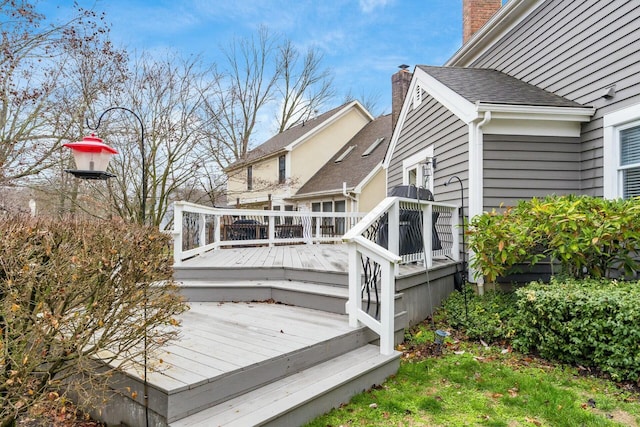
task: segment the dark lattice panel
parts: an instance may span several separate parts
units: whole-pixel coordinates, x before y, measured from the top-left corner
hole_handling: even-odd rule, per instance
[[[380,298],[381,274],[381,268],[380,264],[365,256],[361,256],[361,259],[363,271],[363,281],[361,291],[361,295],[363,302],[363,310],[373,317],[379,320]]]
[[[453,246],[453,232],[458,232],[458,230],[453,230],[451,225],[453,220],[452,216],[454,212],[448,209],[439,209],[436,211],[437,207],[434,205],[434,217],[437,212],[437,219],[434,223],[434,231],[440,244],[440,248],[433,244],[433,253],[434,257],[443,257],[447,254],[451,253]]]

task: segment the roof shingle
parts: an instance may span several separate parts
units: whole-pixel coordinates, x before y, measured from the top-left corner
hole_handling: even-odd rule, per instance
[[[253,149],[248,151],[244,159],[241,159],[227,166],[227,170],[236,168],[242,165],[276,153],[322,124],[350,103],[347,103],[326,112],[314,118],[292,127],[282,132],[277,134],[263,143]]]
[[[353,188],[362,182],[365,178],[383,159],[390,141],[392,132],[391,125],[391,114],[376,118],[362,129],[344,146],[311,178],[300,188],[296,195],[297,196],[326,191],[342,191],[343,182],[347,183],[347,188]],[[378,138],[385,138],[368,156],[361,156]],[[351,145],[355,148],[340,162],[335,162]]]
[[[442,67],[419,65],[419,68],[472,103],[479,102],[513,105],[547,106],[554,107],[583,107],[582,105],[522,81],[499,71],[491,69],[454,67]]]

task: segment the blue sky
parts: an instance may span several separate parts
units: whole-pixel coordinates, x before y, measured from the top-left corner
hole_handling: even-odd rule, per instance
[[[303,51],[310,46],[317,46],[324,55],[324,65],[333,71],[336,89],[339,95],[331,107],[337,106],[349,90],[356,98],[363,94],[379,96],[376,114],[390,112],[391,96],[390,78],[400,64],[417,65],[442,65],[462,44],[461,0],[239,0],[231,1],[207,0],[78,0],[82,6],[105,11],[112,26],[112,37],[115,42],[134,50],[162,51],[166,49],[174,49],[186,54],[202,54],[205,60],[220,62],[220,47],[230,44],[234,37],[252,35],[260,25],[266,25],[270,31],[282,33]],[[72,0],[44,0],[39,7],[49,18],[60,18],[70,11]]]

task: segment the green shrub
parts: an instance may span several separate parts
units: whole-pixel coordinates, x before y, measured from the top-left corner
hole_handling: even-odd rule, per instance
[[[453,328],[462,330],[470,339],[477,340],[481,339],[487,342],[496,342],[510,339],[514,332],[513,320],[516,315],[516,294],[496,291],[487,292],[484,296],[478,296],[469,287],[465,288],[466,296],[461,292],[454,292],[444,302],[438,314],[446,317],[446,322]]]
[[[469,228],[469,246],[476,255],[470,264],[489,281],[493,282],[498,277],[513,273],[518,264],[534,264],[546,258],[559,262],[563,273],[573,277],[611,277],[620,271],[631,275],[639,270],[639,263],[634,257],[640,246],[640,199],[620,200],[607,200],[593,197],[569,195],[565,196],[552,196],[520,202],[516,207],[508,208],[502,212],[493,211],[473,218]]]
[[[517,317],[515,321],[515,335],[512,342],[515,349],[526,352],[536,352],[543,357],[569,363],[596,367],[609,374],[616,380],[632,380],[637,381],[640,376],[640,328],[638,324],[640,317],[640,287],[637,282],[620,282],[613,280],[568,280],[561,282],[553,279],[549,285],[533,283],[516,291],[517,303]]]

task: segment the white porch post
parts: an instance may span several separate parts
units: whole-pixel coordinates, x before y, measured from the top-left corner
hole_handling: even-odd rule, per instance
[[[362,299],[360,295],[361,283],[361,277],[360,254],[358,253],[356,244],[350,243],[348,246],[348,265],[349,295],[349,299],[347,303],[347,311],[349,315],[349,325],[356,328],[359,324],[358,319],[358,314],[362,307]]]
[[[382,265],[381,286],[381,296],[380,300],[381,308],[380,325],[381,329],[380,334],[380,352],[384,355],[389,355],[393,354],[394,348],[394,336],[395,322],[394,315],[395,293],[394,267],[391,263],[386,262]]]

